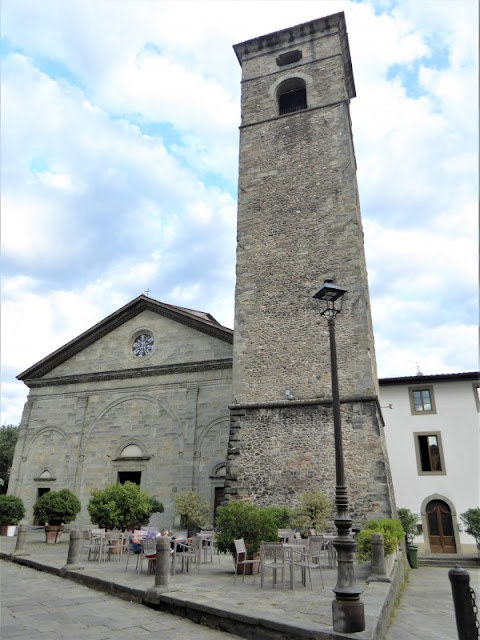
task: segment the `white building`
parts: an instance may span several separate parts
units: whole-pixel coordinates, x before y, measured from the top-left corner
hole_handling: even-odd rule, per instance
[[[464,532],[460,514],[480,505],[479,445],[480,378],[478,372],[462,373],[380,379],[381,404],[385,422],[385,433],[397,507],[407,508],[419,515],[419,535],[415,541],[421,551],[435,553],[475,553],[475,539]]]

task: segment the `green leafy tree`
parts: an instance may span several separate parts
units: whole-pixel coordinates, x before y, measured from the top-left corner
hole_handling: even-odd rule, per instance
[[[480,507],[472,508],[461,514],[460,517],[466,527],[466,533],[467,533],[474,537],[479,552],[480,554]]]
[[[204,526],[206,523],[210,514],[210,508],[207,502],[195,491],[189,491],[191,492],[178,493],[175,498],[175,511],[176,515],[180,515],[182,524],[189,530]]]
[[[114,484],[108,485],[103,489],[93,491],[87,509],[92,522],[103,528],[114,529],[127,529],[138,528],[149,521],[153,508],[151,496],[138,485],[130,481],[123,484]]]
[[[18,435],[19,427],[14,425],[9,424],[7,425],[2,425],[0,432],[0,494],[7,492],[14,453]]]
[[[312,491],[303,493],[299,506],[293,509],[290,519],[291,526],[300,529],[302,533],[306,533],[310,528],[320,531],[325,530],[328,520],[332,513],[332,504],[328,497],[318,488]]]

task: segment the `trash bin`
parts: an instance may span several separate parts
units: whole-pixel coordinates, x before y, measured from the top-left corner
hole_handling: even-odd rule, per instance
[[[408,544],[407,547],[407,557],[411,568],[416,569],[418,568],[418,546],[410,544]]]

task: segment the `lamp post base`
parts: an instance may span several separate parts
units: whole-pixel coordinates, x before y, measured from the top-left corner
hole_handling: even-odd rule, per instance
[[[353,633],[363,631],[365,628],[365,619],[363,602],[359,601],[337,600],[338,599],[332,601],[333,631],[340,633]]]

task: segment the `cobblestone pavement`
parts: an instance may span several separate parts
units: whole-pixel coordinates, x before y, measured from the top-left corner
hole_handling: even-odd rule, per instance
[[[394,618],[386,636],[386,640],[458,640],[450,581],[448,575],[449,569],[440,567],[420,567],[419,569],[410,571],[408,575],[408,581],[402,595],[400,603],[394,614]],[[470,579],[470,585],[475,591],[480,599],[480,568],[468,568]]]
[[[46,637],[91,640],[128,638],[132,640],[156,633],[163,640],[199,640],[219,638],[233,639],[240,625],[253,638],[271,638],[273,630],[280,630],[281,638],[333,638],[331,602],[337,575],[336,568],[323,568],[324,587],[320,575],[313,576],[313,589],[302,587],[300,571],[295,574],[295,589],[271,588],[271,574],[264,589],[250,576],[235,581],[232,558],[227,555],[215,555],[213,562],[201,563],[201,572],[179,573],[170,577],[168,592],[161,595],[162,603],[180,614],[191,613],[205,625],[210,623],[204,616],[214,616],[213,625],[228,620],[227,631],[217,631],[184,618],[153,610],[141,604],[147,590],[154,586],[154,575],[137,570],[134,557],[126,570],[126,557],[100,562],[83,560],[84,569],[70,570],[68,578],[56,577],[66,566],[69,539],[66,535],[55,545],[46,544],[43,530],[30,529],[27,534],[25,553],[9,563],[17,543],[14,537],[0,537],[0,562],[3,614],[0,636],[3,640]],[[389,585],[384,582],[367,582],[357,575],[357,583],[363,591],[361,598],[365,607],[366,631],[348,637],[382,640],[457,640],[450,582],[447,568],[421,567],[408,572],[408,581],[389,631],[381,637],[376,622],[381,619],[383,630],[387,623],[381,617]],[[471,585],[480,597],[480,567],[468,568],[471,578]],[[45,587],[51,583],[61,595],[53,597]],[[114,597],[107,593],[116,593],[124,598]],[[134,604],[125,599],[135,599]]]
[[[0,565],[1,577],[1,612],[0,637],[4,640],[39,640],[44,639],[54,640],[66,638],[70,640],[134,640],[146,638],[161,638],[165,640],[238,640],[238,636],[204,627],[182,618],[104,594],[65,579],[8,562],[2,561]]]

